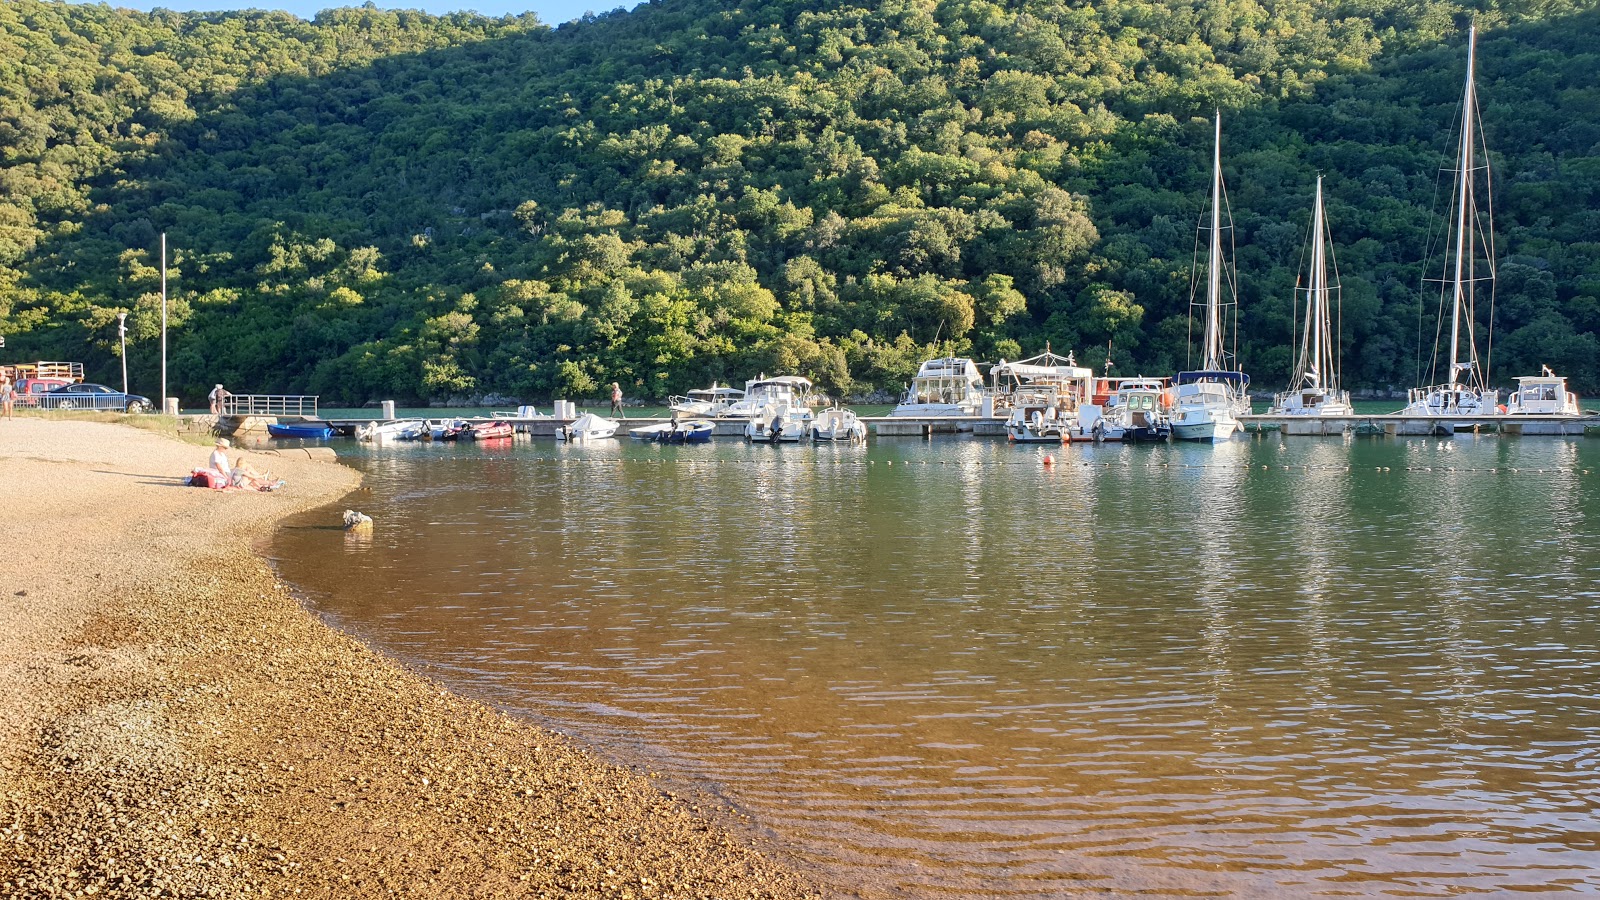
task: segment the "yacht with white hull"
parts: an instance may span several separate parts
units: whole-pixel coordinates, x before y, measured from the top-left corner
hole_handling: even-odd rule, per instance
[[[945,357],[924,362],[898,405],[888,414],[892,417],[976,417],[982,413],[986,394],[982,377],[972,359],[956,357]],[[959,430],[971,430],[969,425]]]
[[[1326,231],[1321,175],[1317,178],[1310,243],[1310,261],[1305,298],[1305,328],[1289,390],[1276,395],[1269,415],[1348,416],[1354,414],[1348,393],[1339,387],[1339,357],[1329,300],[1339,292],[1337,277],[1330,285],[1328,267],[1332,254]]]
[[[1220,111],[1215,123],[1210,224],[1202,366],[1199,370],[1180,372],[1174,379],[1174,394],[1171,424],[1173,436],[1181,440],[1220,441],[1229,439],[1241,427],[1237,416],[1249,413],[1248,376],[1227,366],[1233,356],[1225,351],[1224,308],[1237,315],[1236,281],[1231,270],[1227,281],[1232,299],[1225,303],[1223,295],[1225,261],[1222,246],[1223,214],[1226,198],[1220,163]],[[1231,215],[1227,228],[1232,228]]]

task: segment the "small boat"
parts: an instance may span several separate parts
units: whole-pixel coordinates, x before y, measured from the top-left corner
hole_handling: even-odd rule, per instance
[[[785,400],[769,404],[751,417],[745,429],[746,440],[763,443],[798,442],[810,436],[812,420],[811,410],[802,404]]]
[[[812,426],[812,437],[814,441],[846,441],[852,443],[865,443],[867,436],[867,429],[853,411],[843,407],[836,406],[825,409],[816,416]]]
[[[710,442],[715,426],[709,421],[689,421],[675,423],[666,431],[657,436],[656,440],[663,443],[674,444],[697,444]]]
[[[1062,443],[1067,437],[1060,414],[1058,397],[1054,390],[1016,391],[1011,395],[1012,407],[1006,425],[1008,440],[1013,443],[1027,444],[1038,443]]]
[[[1567,390],[1566,377],[1558,375],[1545,364],[1540,376],[1518,376],[1518,386],[1508,400],[1505,411],[1509,415],[1532,415],[1574,417],[1582,415],[1577,395]]]
[[[569,424],[558,429],[558,438],[569,441],[610,438],[614,436],[619,426],[618,421],[589,413],[585,414]]]
[[[549,419],[554,417],[550,415],[539,413],[535,407],[530,405],[518,406],[514,412],[496,411],[491,411],[491,417],[495,419]]]
[[[373,421],[357,427],[355,434],[358,440],[365,441],[394,440],[416,440],[425,424],[419,420],[409,420],[384,423]]]
[[[467,427],[461,435],[461,439],[472,440],[482,440],[505,439],[513,437],[515,428],[508,422],[502,421],[490,421],[488,422],[478,422]]]
[[[1077,423],[1070,427],[1068,436],[1071,441],[1104,441],[1127,442],[1165,441],[1172,437],[1172,428],[1169,416],[1171,394],[1165,379],[1137,377],[1117,379],[1102,379],[1104,386],[1115,389],[1107,396],[1104,404],[1087,404],[1079,407]]]
[[[266,425],[269,435],[276,438],[293,438],[326,439],[333,437],[335,430],[331,425],[312,423],[294,423],[292,424],[272,424]]]
[[[686,395],[669,397],[669,407],[674,412],[691,416],[715,418],[726,417],[729,409],[742,400],[745,396],[745,391],[727,386],[719,386],[714,382],[710,388],[687,391]]]
[[[472,426],[464,420],[456,420],[438,428],[433,429],[433,439],[439,441],[457,441],[462,439],[469,433]],[[471,440],[470,435],[464,439]]]
[[[632,428],[628,432],[630,439],[655,442],[661,440],[661,435],[672,429],[675,423],[670,421]]]

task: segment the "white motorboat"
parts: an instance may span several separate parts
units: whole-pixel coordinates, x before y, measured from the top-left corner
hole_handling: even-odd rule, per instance
[[[1054,389],[1035,389],[1011,393],[1011,409],[1006,425],[1008,440],[1013,443],[1061,443],[1065,441],[1068,427],[1064,428],[1061,416],[1061,399]]]
[[[853,411],[846,408],[834,406],[826,409],[818,413],[812,425],[812,437],[814,441],[838,441],[854,443],[866,442],[867,429]]]
[[[416,440],[426,424],[421,420],[408,420],[383,423],[375,421],[356,427],[355,435],[358,440],[365,441],[402,440]]]
[[[1339,388],[1339,368],[1338,337],[1330,310],[1330,300],[1338,294],[1337,271],[1331,285],[1327,273],[1333,253],[1326,231],[1321,175],[1317,178],[1310,243],[1310,262],[1305,299],[1305,328],[1289,390],[1276,395],[1269,415],[1347,416],[1353,414],[1348,392]]]
[[[763,376],[747,381],[743,397],[725,408],[721,414],[721,418],[735,418],[748,419],[764,412],[768,406],[780,403],[809,407],[811,400],[812,382],[802,376],[778,376],[770,378]]]
[[[1486,184],[1488,180],[1488,154],[1474,128],[1479,116],[1474,79],[1476,26],[1469,31],[1466,74],[1457,160],[1456,183],[1451,203],[1454,232],[1446,256],[1446,277],[1442,280],[1438,334],[1444,330],[1444,316],[1449,315],[1449,356],[1444,382],[1411,390],[1402,415],[1469,419],[1497,414],[1498,391],[1487,387],[1487,373],[1479,364],[1476,339],[1475,291],[1478,284],[1494,279],[1494,261],[1488,247],[1480,245],[1478,236],[1492,234],[1492,216],[1480,223],[1476,199],[1476,172],[1482,172]],[[1439,422],[1436,431],[1453,432],[1457,422]],[[1433,367],[1436,372],[1441,361],[1441,347],[1434,347]],[[1476,163],[1481,150],[1483,163]]]
[[[1566,377],[1557,375],[1546,365],[1539,376],[1522,376],[1517,379],[1519,385],[1508,400],[1505,411],[1508,415],[1532,415],[1574,417],[1583,415],[1576,394],[1567,390]]]
[[[975,363],[969,358],[947,357],[924,362],[899,403],[888,415],[898,417],[976,417],[982,413],[986,396],[983,379]],[[969,426],[958,430],[971,430]]]
[[[797,442],[810,437],[813,415],[808,407],[797,401],[781,400],[766,405],[750,418],[745,428],[746,439],[753,442],[768,443]]]
[[[1068,430],[1068,440],[1075,441],[1144,442],[1169,440],[1172,434],[1170,411],[1171,391],[1165,379],[1140,377],[1131,378],[1103,379],[1100,389],[1108,391],[1104,403],[1085,404],[1079,408],[1076,421]]]
[[[684,395],[669,397],[669,408],[674,412],[689,416],[711,418],[721,418],[728,417],[728,410],[745,397],[745,391],[727,386],[719,386],[714,383],[710,388],[691,390]]]
[[[1236,416],[1249,413],[1248,376],[1231,368],[1232,356],[1227,351],[1223,333],[1227,330],[1226,315],[1237,318],[1236,281],[1226,264],[1222,248],[1223,214],[1226,198],[1220,162],[1220,116],[1218,112],[1215,121],[1215,130],[1206,295],[1203,305],[1204,323],[1202,364],[1199,370],[1181,372],[1175,377],[1171,426],[1173,435],[1179,439],[1205,441],[1227,440],[1241,427]],[[1231,296],[1225,300],[1223,294],[1225,280]],[[1232,229],[1231,216],[1226,227]]]
[[[571,423],[558,429],[558,436],[563,440],[572,441],[610,438],[614,436],[619,426],[619,421],[590,413],[586,413]]]
[[[498,419],[551,419],[553,415],[539,413],[535,407],[530,405],[521,405],[514,412],[496,411],[491,411],[491,418]]]
[[[661,436],[672,430],[677,423],[673,421],[659,423],[632,428],[627,432],[631,440],[656,441],[661,440]]]

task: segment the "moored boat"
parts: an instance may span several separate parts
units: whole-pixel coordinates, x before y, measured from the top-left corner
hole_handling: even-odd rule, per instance
[[[1034,389],[1014,392],[1010,395],[1011,409],[1005,426],[1008,440],[1013,443],[1061,443],[1066,440],[1072,424],[1063,422],[1060,397],[1055,389]],[[1076,409],[1071,414],[1071,422],[1076,422]]]
[[[899,403],[888,415],[895,417],[978,417],[982,412],[987,394],[982,377],[975,363],[970,358],[946,357],[923,362]],[[969,426],[959,430],[971,430]]]
[[[1281,415],[1346,416],[1353,414],[1348,392],[1339,387],[1339,356],[1330,303],[1339,293],[1336,267],[1331,284],[1328,271],[1332,250],[1326,231],[1322,189],[1323,181],[1319,174],[1316,184],[1311,235],[1309,243],[1310,259],[1305,300],[1305,326],[1289,390],[1276,395],[1268,414]]]
[[[279,438],[327,439],[333,437],[335,433],[333,426],[323,423],[302,423],[280,424],[273,423],[266,426],[270,436]]]
[[[814,441],[825,442],[845,442],[856,443],[865,442],[867,435],[867,427],[852,410],[843,407],[833,406],[818,413],[812,425],[812,437]]]
[[[1508,399],[1505,411],[1507,415],[1532,415],[1570,417],[1582,416],[1582,411],[1576,394],[1567,390],[1566,378],[1555,373],[1549,366],[1544,365],[1540,376],[1518,376],[1518,386]]]
[[[813,417],[810,409],[796,401],[783,400],[765,406],[750,418],[744,432],[747,440],[760,443],[794,443],[809,438]]]
[[[669,407],[673,412],[695,417],[718,418],[728,417],[730,408],[739,403],[746,395],[746,391],[728,386],[719,386],[714,382],[710,388],[691,390],[684,395],[669,397]]]
[[[655,439],[659,442],[670,444],[700,444],[710,442],[716,427],[710,422],[705,421],[679,421]]]
[[[392,422],[370,422],[357,427],[355,434],[358,440],[364,441],[401,440],[413,440],[424,424],[421,420],[405,420]]]
[[[1070,441],[1148,442],[1169,440],[1173,434],[1169,416],[1171,392],[1166,379],[1140,377],[1104,379],[1101,388],[1109,390],[1104,403],[1087,404],[1079,408],[1077,420],[1067,433]]]
[[[510,438],[514,436],[514,429],[511,423],[503,421],[488,421],[475,423],[467,427],[461,435],[461,439],[474,440],[488,440]]]
[[[1441,418],[1434,431],[1449,434],[1459,425],[1475,427],[1471,419],[1498,414],[1498,391],[1487,386],[1488,374],[1480,364],[1477,350],[1475,302],[1477,284],[1494,279],[1494,259],[1486,246],[1479,246],[1479,233],[1492,234],[1492,218],[1480,223],[1476,197],[1476,172],[1483,171],[1488,179],[1487,151],[1474,129],[1479,113],[1474,80],[1476,26],[1469,30],[1461,126],[1457,151],[1456,183],[1451,203],[1453,227],[1441,288],[1448,296],[1441,296],[1439,332],[1443,332],[1445,315],[1450,319],[1448,358],[1444,381],[1411,390],[1400,415]],[[1441,349],[1435,344],[1433,366],[1436,371],[1441,361]],[[1480,166],[1475,163],[1481,150],[1485,161]]]
[[[1220,161],[1221,122],[1219,111],[1215,119],[1206,296],[1203,304],[1204,316],[1202,363],[1198,370],[1180,372],[1174,379],[1173,403],[1170,418],[1173,436],[1182,440],[1212,441],[1227,440],[1241,427],[1236,416],[1249,413],[1248,376],[1231,368],[1232,357],[1225,345],[1226,311],[1237,317],[1236,281],[1224,260],[1222,230],[1233,227],[1229,214],[1227,226],[1223,224],[1226,196]],[[1223,296],[1224,283],[1232,293],[1226,301]]]
[[[614,436],[619,426],[618,421],[590,413],[586,413],[571,423],[558,429],[558,437],[563,440],[571,441],[609,438]]]

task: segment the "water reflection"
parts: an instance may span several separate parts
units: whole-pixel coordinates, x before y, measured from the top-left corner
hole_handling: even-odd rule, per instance
[[[1598,502],[1585,441],[1297,439],[1265,436],[1225,444],[1023,448],[977,439],[879,441],[864,447],[560,445],[520,442],[512,449],[381,449],[361,458],[379,526],[368,545],[339,544],[317,529],[285,529],[276,547],[286,573],[332,616],[389,651],[433,664],[460,689],[570,726],[612,753],[650,755],[653,768],[732,797],[836,878],[873,896],[1057,896],[1085,889],[1164,896],[1407,892],[1421,896],[1548,886],[1598,887],[1593,829],[1600,687],[1593,608],[1600,553],[1584,533]]]

